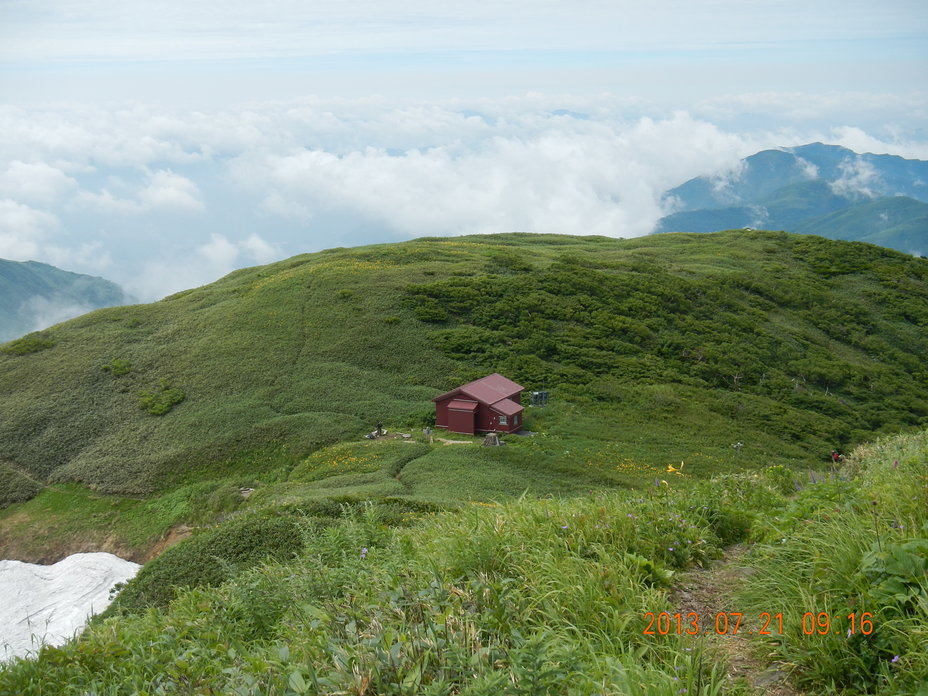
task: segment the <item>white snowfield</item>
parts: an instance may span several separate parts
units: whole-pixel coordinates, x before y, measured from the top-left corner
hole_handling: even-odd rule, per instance
[[[50,566],[37,565],[11,560],[0,561],[0,662],[33,654],[44,644],[57,646],[66,642],[82,629],[90,616],[103,610],[110,602],[109,591],[116,583],[124,582],[135,576],[141,566],[108,553],[99,552],[74,554]]]

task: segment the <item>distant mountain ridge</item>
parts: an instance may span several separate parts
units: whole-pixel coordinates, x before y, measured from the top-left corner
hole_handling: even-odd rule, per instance
[[[864,241],[914,254],[926,253],[928,249],[928,162],[889,155],[859,154],[844,147],[815,143],[797,147],[763,151],[744,159],[734,170],[692,179],[666,193],[663,202],[676,211],[658,221],[655,232],[706,232],[747,227],[777,229],[849,241]]]
[[[0,259],[0,343],[96,309],[130,303],[135,301],[116,284],[102,278],[65,271],[50,265],[33,261],[21,262]]]

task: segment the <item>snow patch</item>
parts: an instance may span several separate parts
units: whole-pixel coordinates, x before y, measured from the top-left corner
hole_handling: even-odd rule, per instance
[[[123,583],[135,576],[141,566],[108,553],[98,552],[74,554],[50,566],[31,564],[13,560],[0,561],[0,640],[0,662],[33,654],[43,645],[62,645],[81,631],[90,616],[105,609],[111,601],[110,590],[118,583]]]

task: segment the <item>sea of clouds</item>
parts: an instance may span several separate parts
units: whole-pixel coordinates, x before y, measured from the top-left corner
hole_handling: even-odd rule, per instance
[[[854,149],[928,159],[928,145],[882,133],[877,137],[856,126],[813,127],[788,97],[764,95],[706,102],[691,110],[666,112],[614,96],[562,97],[533,94],[513,98],[404,102],[382,98],[308,98],[199,110],[138,103],[125,105],[62,105],[39,108],[0,106],[0,258],[41,261],[114,280],[140,299],[150,300],[213,280],[234,269],[330,247],[403,240],[419,236],[522,231],[633,237],[649,233],[667,210],[663,192],[697,175],[737,171],[739,159],[766,148],[825,141]],[[747,128],[743,116],[753,109],[767,109],[772,117]],[[817,114],[845,109],[848,104],[826,102]]]

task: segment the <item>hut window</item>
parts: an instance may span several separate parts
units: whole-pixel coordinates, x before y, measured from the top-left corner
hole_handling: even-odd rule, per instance
[[[499,418],[499,424],[502,425],[507,425],[507,417],[504,415],[500,415]]]

